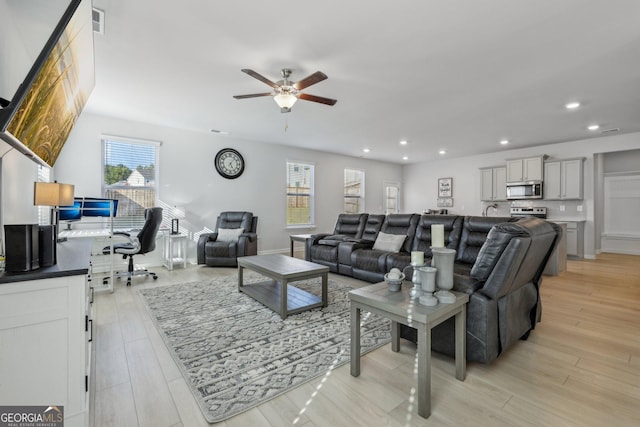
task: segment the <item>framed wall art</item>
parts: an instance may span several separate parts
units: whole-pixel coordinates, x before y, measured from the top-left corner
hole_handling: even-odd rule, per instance
[[[438,197],[441,198],[448,198],[452,197],[452,178],[439,178],[438,181]]]
[[[437,198],[437,207],[453,207],[453,198],[447,197]]]

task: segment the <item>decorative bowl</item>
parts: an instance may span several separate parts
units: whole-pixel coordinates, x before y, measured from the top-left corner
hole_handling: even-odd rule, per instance
[[[384,280],[388,285],[388,290],[391,292],[396,292],[400,290],[405,277],[404,273],[401,273],[399,277],[397,278],[392,279],[388,278],[388,273],[384,275]]]

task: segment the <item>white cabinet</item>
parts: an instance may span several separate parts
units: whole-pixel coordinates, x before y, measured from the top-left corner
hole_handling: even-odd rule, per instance
[[[583,197],[583,164],[584,158],[571,159],[548,161],[544,163],[544,199],[549,200],[581,200]]]
[[[87,280],[86,268],[76,269],[67,275],[55,266],[41,269],[54,272],[39,279],[37,270],[29,273],[29,280],[15,280],[15,276],[0,275],[0,402],[4,405],[64,405],[65,427],[89,426],[89,379],[92,332],[91,309],[93,293]]]
[[[506,167],[491,167],[489,168],[484,168],[480,169],[481,175],[481,201],[506,201]]]
[[[575,259],[580,259],[584,258],[584,221],[563,221],[558,224],[566,223],[566,253],[567,257]]]
[[[507,176],[507,182],[538,181],[543,179],[543,165],[545,156],[534,156],[536,157],[523,158],[507,160],[506,172]]]

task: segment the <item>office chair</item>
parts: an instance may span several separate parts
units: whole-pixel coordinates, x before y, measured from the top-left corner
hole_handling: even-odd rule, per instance
[[[133,276],[142,275],[148,275],[157,281],[157,275],[145,269],[134,270],[133,256],[143,254],[153,251],[156,246],[156,238],[162,219],[162,208],[158,207],[145,209],[145,222],[142,228],[137,235],[132,237],[129,233],[123,232],[115,232],[114,235],[121,235],[129,238],[129,242],[126,242],[113,244],[113,253],[123,255],[123,259],[128,259],[128,270],[114,273],[114,278],[127,277],[127,286],[131,286],[131,281]],[[107,254],[111,253],[111,246],[103,248],[103,253]],[[109,278],[105,278],[102,283],[106,284]]]

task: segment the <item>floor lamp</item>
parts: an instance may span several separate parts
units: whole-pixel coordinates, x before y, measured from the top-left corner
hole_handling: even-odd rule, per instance
[[[55,182],[51,183],[47,182],[34,182],[34,205],[39,206],[50,206],[54,208],[51,211],[51,217],[50,222],[55,228],[54,230],[56,243],[67,239],[62,240],[58,239],[59,209],[60,206],[72,206],[74,202],[74,185],[68,184],[64,184]]]

